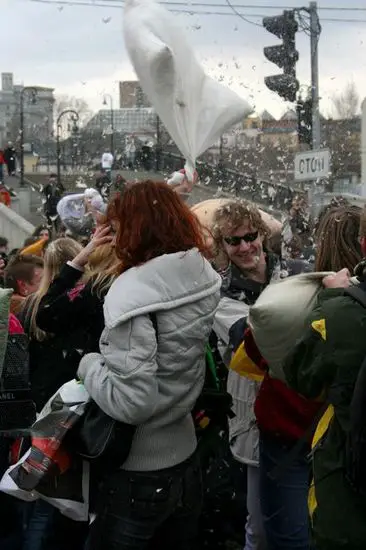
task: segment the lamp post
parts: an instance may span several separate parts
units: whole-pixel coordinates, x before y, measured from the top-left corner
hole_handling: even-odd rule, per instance
[[[156,172],[159,172],[161,161],[161,128],[160,119],[158,115],[156,115],[156,160],[155,158],[156,167],[155,165]]]
[[[65,114],[72,114],[72,120],[75,126],[79,119],[79,114],[75,110],[71,109],[66,109],[60,113],[57,119],[57,135],[56,139],[57,151],[57,182],[59,186],[61,182],[61,159],[60,140],[61,120]]]
[[[37,90],[35,87],[23,87],[20,93],[20,186],[23,187],[24,185],[24,97],[26,92],[31,92],[32,98],[32,103],[35,103],[36,100]]]
[[[110,120],[111,126],[110,145],[111,153],[114,157],[114,117],[113,100],[112,96],[109,94],[105,94],[104,96],[103,105],[107,105],[107,98],[109,99],[110,107]]]

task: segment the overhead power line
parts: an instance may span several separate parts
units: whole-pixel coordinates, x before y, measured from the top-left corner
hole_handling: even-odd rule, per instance
[[[226,4],[213,3],[207,2],[188,2],[190,3],[179,1],[162,0],[158,3],[165,5],[186,7],[208,7],[213,8],[222,7],[226,7]],[[231,6],[237,9],[271,9],[276,10],[281,9],[290,10],[299,9],[299,6],[289,5],[262,5],[236,4],[236,3]],[[355,11],[366,12],[366,7],[354,7],[318,6],[318,11]],[[123,5],[124,0],[97,0],[98,2],[105,3],[114,3]],[[91,3],[95,0],[88,0]],[[57,4],[57,0],[52,1]]]
[[[188,9],[173,8],[175,2],[161,2],[161,4],[169,5],[169,10],[175,13],[184,13],[194,15],[235,16],[245,20],[249,23],[255,24],[261,27],[262,25],[246,20],[249,18],[257,18],[261,19],[269,14],[258,14],[248,13],[242,14],[236,10],[244,8],[244,4],[240,6],[231,4],[231,6],[228,5],[212,4],[219,8],[226,8],[230,7],[235,9],[235,11],[208,11],[186,8]],[[68,6],[79,7],[111,8],[116,9],[122,9],[124,3],[119,1],[118,3],[114,0],[59,0],[22,0],[29,2],[52,5],[56,7]],[[366,19],[348,19],[321,17],[322,22],[347,23],[366,23]],[[289,9],[298,9],[293,7],[291,8],[288,6]],[[276,9],[282,9],[279,5]],[[261,8],[264,6],[256,6]]]
[[[232,10],[233,14],[234,14],[246,22],[255,26],[262,27],[262,25],[258,23],[251,21],[242,14],[239,12],[237,10],[235,6],[231,4],[230,0],[226,0],[228,7]]]

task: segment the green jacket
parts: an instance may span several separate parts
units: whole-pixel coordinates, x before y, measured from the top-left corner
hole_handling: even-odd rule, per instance
[[[323,397],[334,407],[334,414],[328,430],[315,449],[313,455],[313,465],[315,492],[317,505],[312,516],[312,521],[317,550],[366,550],[366,498],[355,493],[345,477],[345,460],[346,438],[350,426],[349,407],[358,373],[366,354],[366,309],[340,289],[326,289],[320,293],[317,305],[309,318],[304,336],[289,357],[285,366],[285,375],[290,386],[304,396],[311,399]]]

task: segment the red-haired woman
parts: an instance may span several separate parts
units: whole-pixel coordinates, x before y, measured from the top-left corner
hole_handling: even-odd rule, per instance
[[[125,193],[115,201],[116,253],[120,261],[120,275],[109,289],[104,306],[105,328],[100,341],[100,353],[87,354],[80,363],[79,374],[91,396],[105,413],[119,421],[137,426],[129,457],[119,470],[108,473],[99,496],[97,516],[91,527],[89,549],[140,550],[154,547],[187,550],[195,549],[197,525],[202,497],[200,469],[195,457],[196,439],[191,413],[203,385],[205,370],[205,350],[219,298],[221,281],[206,259],[202,228],[195,217],[177,194],[164,183],[147,181],[126,188]]]

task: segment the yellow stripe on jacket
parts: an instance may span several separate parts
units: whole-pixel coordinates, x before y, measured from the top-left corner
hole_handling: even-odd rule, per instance
[[[229,368],[235,371],[241,376],[243,376],[255,381],[260,382],[262,381],[264,377],[263,372],[250,358],[247,353],[245,347],[245,343],[242,343],[237,350],[234,355],[230,363]]]
[[[314,449],[318,443],[324,436],[329,428],[330,423],[334,415],[334,408],[330,404],[322,416],[318,424],[315,432],[313,438],[311,447]],[[309,513],[311,520],[317,507],[316,488],[314,483],[314,479],[312,479],[308,495],[308,505]]]

